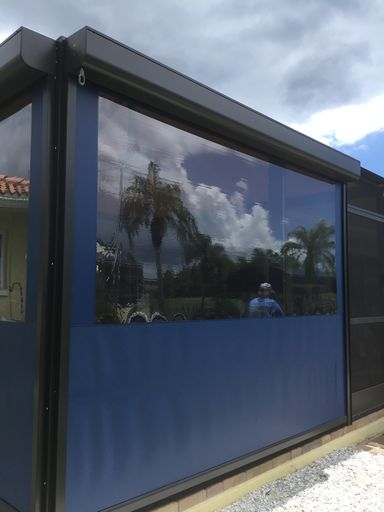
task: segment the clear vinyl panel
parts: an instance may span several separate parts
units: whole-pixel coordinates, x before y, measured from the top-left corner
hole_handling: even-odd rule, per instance
[[[0,121],[0,320],[16,322],[25,321],[25,304],[27,281],[27,251],[28,229],[28,214],[30,174],[31,132],[31,105],[28,105],[10,116]]]
[[[335,232],[336,185],[315,179],[214,142],[163,121],[104,98],[99,99],[99,148],[97,242],[97,284],[96,319],[98,323],[154,322],[257,317],[270,317],[336,314]]]

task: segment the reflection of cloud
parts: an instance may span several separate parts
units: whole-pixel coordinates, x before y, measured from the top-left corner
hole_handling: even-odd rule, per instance
[[[162,171],[170,179],[180,179],[180,166],[187,156],[198,153],[209,152],[209,153],[230,151],[223,147],[182,131],[172,126],[157,120],[142,115],[103,98],[100,98],[100,122],[99,153],[103,159],[115,161],[129,161],[130,166],[145,173],[149,161],[154,161],[161,167]]]
[[[236,183],[236,186],[246,192],[248,189],[248,187],[247,180],[243,178]]]
[[[230,198],[230,203],[239,211],[240,211],[244,210],[244,206],[245,204],[244,199],[244,195],[241,193],[237,191],[235,191]]]
[[[254,247],[277,250],[281,248],[281,243],[275,239],[269,227],[269,218],[267,210],[260,205],[254,204],[250,211],[246,212],[235,204],[217,187],[207,187],[199,185],[196,187],[190,186],[186,192],[186,205],[196,218],[200,232],[210,235],[214,241],[223,245],[229,252],[244,256],[248,255]]]
[[[220,187],[228,179],[228,175],[218,176],[217,186],[208,186],[203,183],[192,183],[189,178],[193,173],[189,166],[193,166],[193,158],[186,158],[192,155],[230,155],[235,161],[246,160],[253,165],[259,165],[259,160],[178,129],[174,127],[150,118],[104,99],[100,99],[100,119],[99,154],[100,162],[99,187],[105,192],[116,195],[129,184],[133,174],[146,175],[149,161],[154,161],[161,167],[161,177],[162,181],[178,183],[183,191],[185,205],[195,217],[200,232],[210,235],[214,241],[223,245],[229,252],[245,256],[256,247],[279,250],[281,243],[275,239],[269,226],[269,216],[267,210],[249,195],[248,184],[246,178],[233,176],[232,190],[226,194]],[[233,175],[237,172],[234,165]],[[248,199],[245,203],[245,193]]]
[[[14,114],[0,122],[0,174],[4,174],[10,176],[16,176],[24,178],[29,178],[30,164],[31,138],[31,106],[29,105]]]

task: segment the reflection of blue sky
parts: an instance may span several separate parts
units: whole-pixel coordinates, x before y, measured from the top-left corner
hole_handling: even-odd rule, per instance
[[[335,225],[336,205],[336,201],[335,186],[293,172],[287,171],[285,199],[285,216],[287,220],[287,233],[299,226],[303,226],[308,230],[321,218],[331,225]]]
[[[29,105],[19,111],[4,120],[0,121],[0,174],[25,178],[29,178],[30,168],[31,134],[31,106]]]
[[[184,203],[194,216],[201,232],[210,236],[214,242],[222,244],[231,256],[248,256],[255,247],[279,251],[289,232],[300,225],[310,229],[321,217],[333,225],[335,216],[335,187],[331,185],[260,160],[206,140],[101,98],[100,104],[99,163],[99,212],[99,236],[108,237],[108,233],[116,229],[120,188],[127,187],[136,173],[146,176],[148,163],[154,160],[161,168],[161,180],[176,183],[182,188]],[[169,231],[164,240],[162,249],[165,268],[172,268],[182,263],[180,246],[173,233]],[[134,241],[134,255],[146,265],[154,259],[149,232],[143,228]]]
[[[256,202],[265,206],[267,199],[267,190],[266,175],[269,164],[231,150],[227,150],[220,153],[215,151],[211,153],[207,152],[187,155],[183,163],[186,170],[189,181],[196,185],[203,184],[208,187],[215,187],[220,186],[220,190],[230,198],[235,193],[241,194],[243,198],[243,206],[246,211],[250,211]]]

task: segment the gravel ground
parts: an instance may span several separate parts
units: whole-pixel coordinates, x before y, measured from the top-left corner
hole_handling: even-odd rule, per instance
[[[250,493],[240,500],[222,510],[226,512],[330,512],[384,512],[384,450],[370,450],[354,447],[337,450],[296,472]]]

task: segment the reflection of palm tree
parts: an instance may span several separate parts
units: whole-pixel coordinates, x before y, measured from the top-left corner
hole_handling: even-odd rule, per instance
[[[335,266],[335,242],[331,238],[335,233],[335,226],[327,225],[324,219],[320,219],[312,228],[308,230],[301,225],[289,233],[289,239],[282,248],[282,255],[289,257],[293,257],[298,261],[303,262],[305,276],[308,283],[313,283],[318,267],[321,265],[326,272],[333,273]]]
[[[132,246],[134,236],[138,235],[141,227],[144,226],[150,229],[152,243],[155,253],[156,269],[159,287],[160,303],[163,304],[163,282],[161,252],[162,242],[169,227],[174,231],[179,240],[183,241],[193,237],[197,230],[194,217],[184,205],[181,196],[182,189],[179,184],[163,182],[159,177],[160,169],[158,165],[151,161],[148,166],[148,172],[146,176],[135,176],[133,184],[126,188],[122,197],[121,220],[123,226],[128,235],[129,242]]]
[[[270,249],[255,248],[254,250],[253,248],[250,263],[263,271],[263,280],[269,282],[270,282],[271,278],[271,269],[280,269],[282,266],[282,258],[280,254]]]
[[[194,261],[198,262],[198,267],[201,274],[201,310],[203,310],[204,306],[206,291],[206,285],[210,278],[219,270],[219,271],[223,270],[223,265],[228,261],[228,257],[223,246],[217,243],[213,243],[211,237],[205,234],[197,233],[193,239],[185,246],[185,258],[187,265]]]

